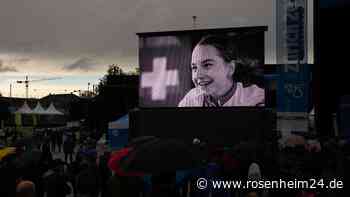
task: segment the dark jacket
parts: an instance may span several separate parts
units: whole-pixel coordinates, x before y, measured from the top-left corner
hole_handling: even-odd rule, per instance
[[[73,153],[75,144],[74,143],[72,139],[71,138],[67,138],[67,139],[64,143],[63,147],[63,151],[66,153]]]
[[[71,190],[67,183],[67,181],[63,174],[58,173],[60,172],[55,172],[47,177],[46,176],[45,183],[45,189],[47,193],[47,197],[64,197],[72,192],[71,191]]]
[[[140,196],[140,193],[143,192],[143,184],[144,184],[140,177],[134,177],[120,176],[115,175],[111,176],[108,182],[108,196]]]
[[[100,186],[100,179],[97,166],[93,165],[87,167],[80,172],[76,178],[76,188],[78,193],[81,194],[94,194],[98,193]]]

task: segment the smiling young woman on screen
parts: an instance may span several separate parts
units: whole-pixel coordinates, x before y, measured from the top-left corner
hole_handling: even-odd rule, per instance
[[[242,82],[237,82],[234,80],[237,67],[237,49],[229,41],[228,37],[222,36],[206,36],[200,40],[193,50],[191,63],[192,79],[195,87],[188,92],[177,106],[182,107],[201,107],[230,106],[263,106],[265,98],[265,90],[254,84],[246,87],[243,86]]]

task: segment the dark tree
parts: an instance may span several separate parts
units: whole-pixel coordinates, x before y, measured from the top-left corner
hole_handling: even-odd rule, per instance
[[[109,65],[107,72],[100,81],[97,88],[97,92],[99,93],[103,90],[106,85],[110,85],[111,84],[111,80],[117,76],[124,76],[126,75],[122,68],[119,66],[115,64],[111,64],[113,65]]]
[[[88,108],[88,122],[90,129],[98,131],[100,135],[101,133],[107,131],[108,122],[115,120],[124,115],[131,109],[137,107],[138,103],[138,89],[139,79],[138,75],[128,73],[127,75],[119,66],[115,65],[110,65],[107,72],[101,80],[98,86],[97,94],[91,101]]]

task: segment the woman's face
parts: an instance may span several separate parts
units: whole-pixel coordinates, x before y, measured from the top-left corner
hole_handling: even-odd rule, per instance
[[[232,76],[234,71],[233,64],[225,62],[223,58],[219,54],[218,50],[214,47],[209,45],[197,45],[194,49],[192,55],[191,67],[192,73],[192,79],[195,86],[200,88],[207,94],[217,97],[224,95],[231,87],[233,82],[232,81]]]

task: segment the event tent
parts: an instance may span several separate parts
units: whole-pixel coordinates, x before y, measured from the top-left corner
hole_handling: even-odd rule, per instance
[[[15,112],[15,113],[24,114],[29,114],[33,113],[33,109],[32,111],[31,109],[28,105],[26,101],[25,101],[23,105],[16,111]]]
[[[56,109],[53,103],[50,103],[49,107],[45,110],[45,114],[52,115],[64,115],[64,114]]]
[[[129,116],[127,115],[124,116],[114,121],[108,123],[108,142],[110,146],[112,149],[116,149],[124,147],[128,142],[129,121]]]
[[[32,113],[35,114],[46,114],[45,110],[44,109],[41,105],[40,102],[37,102],[37,104],[35,108],[33,109]]]

